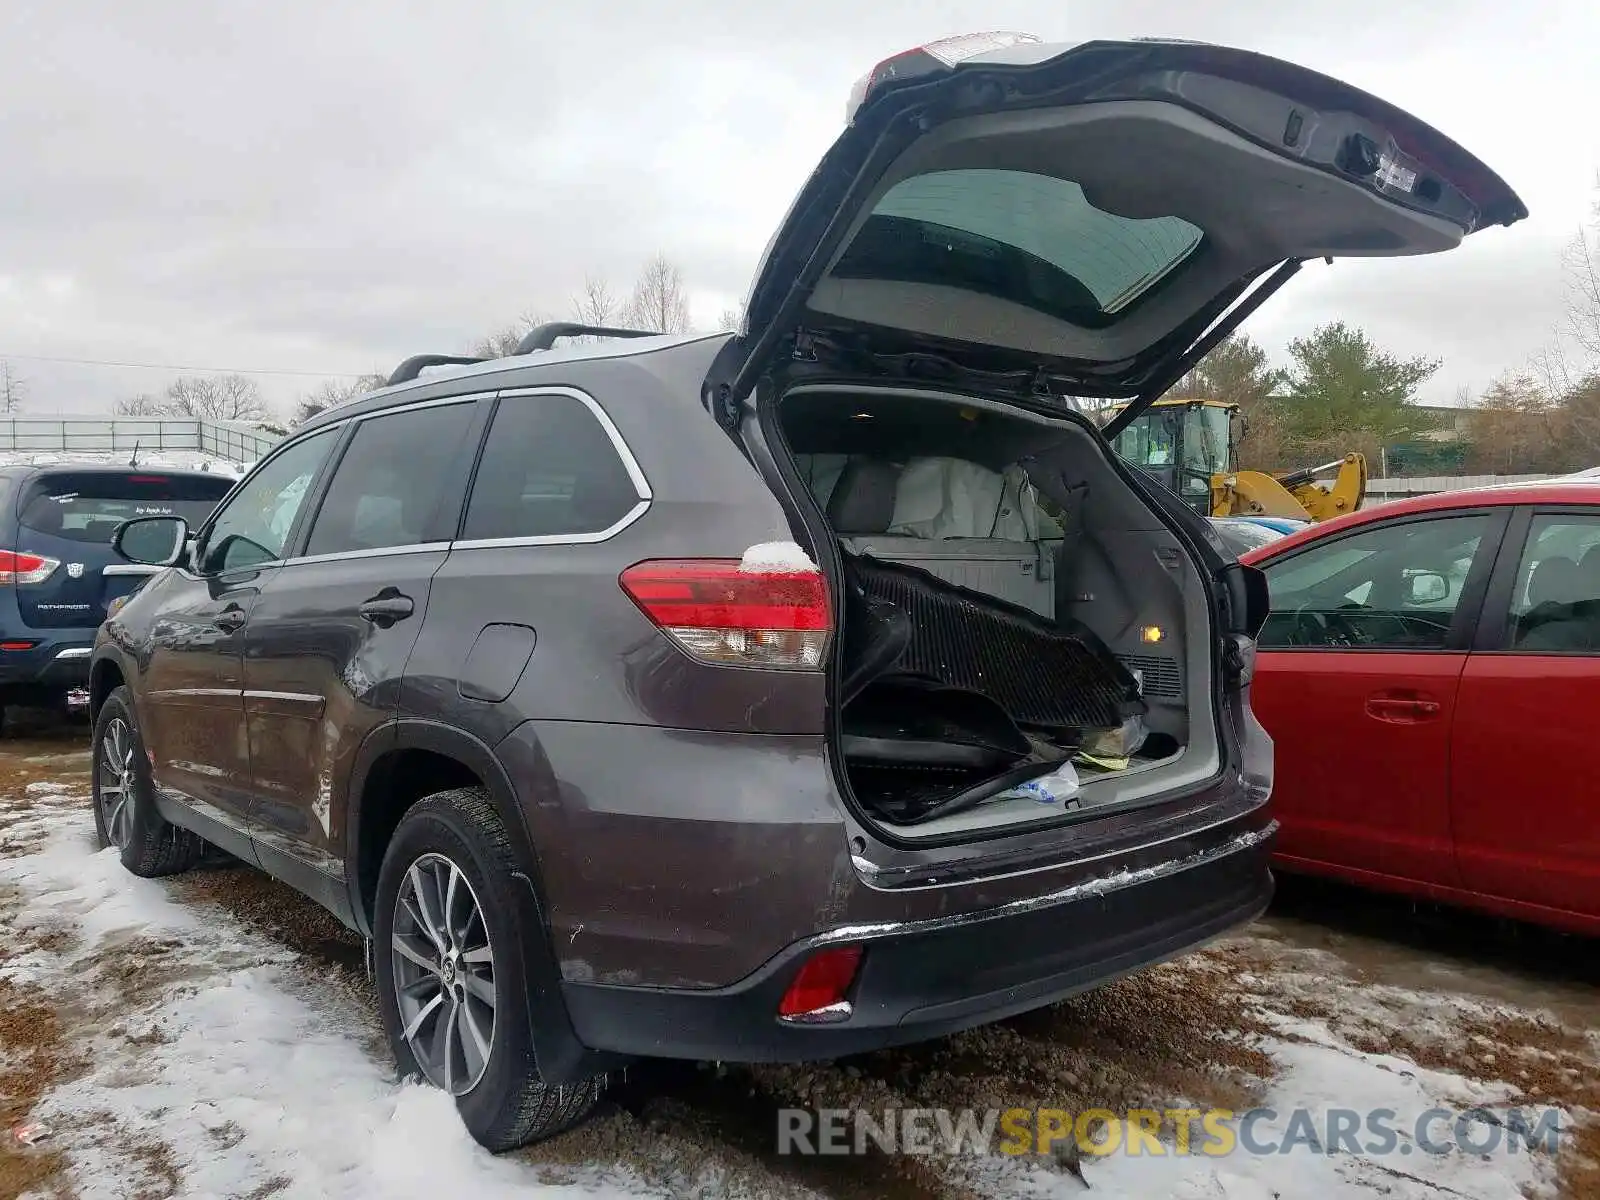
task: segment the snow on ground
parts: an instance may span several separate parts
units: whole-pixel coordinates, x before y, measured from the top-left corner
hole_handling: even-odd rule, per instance
[[[1403,1018],[1416,1038],[1494,1015],[1483,1002],[1370,985],[1321,951],[1281,952],[1254,935],[1020,1022],[838,1067],[763,1068],[738,1077],[733,1102],[707,1101],[691,1070],[681,1095],[667,1090],[629,1112],[605,1112],[551,1151],[493,1158],[469,1142],[443,1095],[396,1081],[363,988],[337,965],[294,949],[179,881],[142,881],[125,873],[112,852],[95,852],[81,755],[71,776],[49,758],[22,762],[0,806],[0,1007],[17,1012],[45,1000],[59,1030],[38,1040],[28,1061],[46,1085],[28,1117],[51,1130],[37,1151],[0,1150],[0,1195],[7,1162],[59,1165],[65,1174],[15,1185],[45,1189],[65,1181],[71,1196],[316,1197],[708,1196],[1079,1197],[1087,1185],[1059,1164],[1000,1156],[797,1164],[778,1160],[732,1128],[753,1110],[788,1103],[918,1106],[1018,1104],[1276,1107],[1281,1116],[1255,1126],[1258,1140],[1281,1140],[1292,1107],[1394,1110],[1402,1128],[1428,1108],[1505,1104],[1527,1091],[1401,1056],[1364,1038]],[[1079,1169],[1095,1198],[1170,1196],[1196,1200],[1287,1200],[1294,1197],[1507,1198],[1554,1192],[1557,1165],[1546,1155],[1321,1154],[1304,1147],[1290,1154],[1084,1158]],[[0,1023],[0,1103],[7,1098],[6,1062],[17,1060],[16,1029]],[[279,908],[303,902],[239,869],[240,887],[262,887]]]

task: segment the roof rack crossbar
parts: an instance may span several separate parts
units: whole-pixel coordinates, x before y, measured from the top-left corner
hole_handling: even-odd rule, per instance
[[[660,336],[657,331],[608,327],[569,322],[554,322],[539,325],[529,330],[516,347],[514,354],[521,355],[537,350],[550,350],[556,341],[561,338],[583,336],[630,338]]]
[[[403,361],[387,378],[385,386],[392,386],[415,379],[428,367],[447,365],[468,365],[488,361],[481,357],[456,356],[439,354],[422,354],[413,356]]]

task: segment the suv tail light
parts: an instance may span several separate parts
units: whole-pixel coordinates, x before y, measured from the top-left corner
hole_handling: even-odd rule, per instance
[[[0,586],[13,586],[17,584],[35,584],[44,582],[60,564],[58,560],[30,553],[0,550]]]
[[[654,624],[691,657],[710,664],[808,670],[820,669],[832,624],[824,576],[815,566],[751,567],[735,559],[651,560],[628,567],[618,580],[624,590]]]

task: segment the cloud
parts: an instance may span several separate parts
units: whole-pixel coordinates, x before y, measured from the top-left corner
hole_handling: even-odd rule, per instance
[[[283,0],[272,6],[18,1],[0,51],[9,104],[0,115],[0,353],[350,373],[381,369],[418,350],[455,350],[528,309],[564,315],[587,274],[607,277],[622,292],[647,256],[662,250],[682,264],[703,321],[742,296],[769,235],[840,126],[851,81],[882,57],[922,40],[972,28],[1030,28],[1055,41],[1129,32],[1206,38],[1283,53],[1411,106],[1502,170],[1535,209],[1535,218],[1435,262],[1351,263],[1297,283],[1252,326],[1271,345],[1335,316],[1366,325],[1399,352],[1443,355],[1438,389],[1480,384],[1536,346],[1559,311],[1559,244],[1585,215],[1595,156],[1579,125],[1545,115],[1588,112],[1597,97],[1585,59],[1600,19],[1580,4],[1543,4],[1539,24],[1485,1],[1448,6],[1351,0],[1285,6],[1260,0],[1204,7],[1149,0],[1062,5],[1041,0],[746,6],[691,0],[665,7],[636,0],[552,9],[496,0],[427,7]],[[17,357],[35,408],[98,409],[133,391],[163,387],[171,373],[52,365]],[[282,406],[316,381],[267,377],[267,394]]]

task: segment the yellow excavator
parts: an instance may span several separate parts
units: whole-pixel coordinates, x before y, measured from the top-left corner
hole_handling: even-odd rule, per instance
[[[1118,433],[1112,444],[1118,456],[1176,492],[1202,515],[1221,517],[1271,518],[1317,522],[1358,510],[1367,486],[1366,458],[1358,452],[1319,466],[1279,474],[1237,469],[1237,446],[1244,433],[1244,420],[1237,404],[1216,400],[1171,398],[1158,401]],[[1119,404],[1109,411],[1113,416],[1127,406]],[[1331,482],[1318,482],[1332,472]]]

